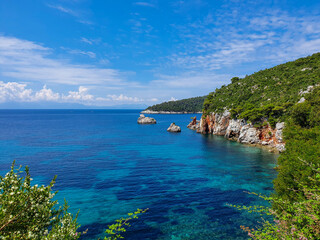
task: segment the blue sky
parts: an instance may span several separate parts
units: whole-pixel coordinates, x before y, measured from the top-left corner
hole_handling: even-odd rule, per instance
[[[130,1],[126,0],[95,0],[0,0],[0,108],[9,108],[13,106],[50,108],[67,106],[104,107],[141,107],[165,101],[205,95],[222,85],[228,84],[232,76],[243,76],[282,63],[320,51],[320,2],[307,0],[259,1],[187,0],[183,1],[169,0]]]

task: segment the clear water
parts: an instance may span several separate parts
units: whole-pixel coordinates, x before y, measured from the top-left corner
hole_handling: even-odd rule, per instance
[[[79,221],[83,230],[88,228],[88,233],[81,239],[97,239],[111,222],[138,208],[149,208],[148,212],[142,215],[125,234],[125,239],[247,239],[247,235],[240,229],[239,225],[254,226],[261,217],[229,208],[226,204],[246,205],[260,203],[258,199],[244,191],[251,191],[267,194],[272,190],[272,181],[276,175],[274,168],[277,156],[262,149],[247,146],[226,140],[222,137],[200,135],[186,128],[193,115],[153,115],[157,121],[157,125],[138,125],[136,121],[139,115],[139,110],[0,110],[0,174],[7,172],[14,158],[20,165],[29,165],[34,181],[41,184],[48,184],[54,175],[59,175],[54,189],[59,191],[57,198],[62,204],[65,197],[71,206],[70,210],[75,214],[80,208]],[[166,130],[172,121],[183,128],[181,133],[168,133]]]

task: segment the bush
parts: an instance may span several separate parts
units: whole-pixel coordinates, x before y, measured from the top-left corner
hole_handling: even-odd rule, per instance
[[[53,200],[53,198],[57,192],[52,192],[56,177],[52,180],[48,186],[31,185],[32,178],[30,176],[28,167],[25,168],[25,171],[20,171],[21,167],[15,170],[15,163],[13,163],[9,172],[4,177],[0,176],[0,239],[15,240],[59,240],[57,239],[72,240],[79,239],[80,235],[87,232],[76,232],[80,226],[77,222],[77,214],[74,218],[68,211],[68,206],[66,200],[63,207],[56,208],[58,202]],[[137,219],[139,214],[146,212],[147,210],[138,209],[133,213],[128,213],[128,217],[116,220],[114,224],[108,226],[105,232],[108,235],[103,239],[108,240],[114,240],[123,238],[120,234],[126,231],[126,227],[130,227],[130,220]],[[24,177],[19,176],[24,173]]]
[[[299,187],[299,194],[304,196],[304,200],[297,202],[292,202],[279,196],[269,197],[258,195],[262,198],[267,201],[272,205],[278,205],[277,211],[273,208],[261,206],[233,206],[242,210],[246,210],[250,212],[256,212],[273,216],[274,220],[273,222],[263,219],[262,226],[251,229],[242,225],[241,228],[248,233],[251,238],[260,240],[265,239],[288,239],[311,240],[315,240],[320,239],[320,193],[317,185],[320,185],[320,165],[310,164],[300,159],[296,159],[304,166],[312,169],[314,177],[310,177],[310,180],[314,182],[314,186],[308,186],[296,180],[296,183]],[[290,189],[295,195],[296,190]]]
[[[0,176],[0,232],[2,239],[8,239],[12,240],[19,239],[78,239],[82,233],[76,232],[80,225],[77,222],[77,216],[74,217],[67,211],[68,207],[66,201],[63,208],[55,208],[58,202],[52,198],[57,194],[52,192],[52,188],[55,182],[56,177],[52,180],[48,186],[31,185],[32,178],[30,176],[28,167],[25,168],[25,178],[18,175],[24,172],[19,170],[22,167],[16,169],[13,162],[11,169],[4,177]]]

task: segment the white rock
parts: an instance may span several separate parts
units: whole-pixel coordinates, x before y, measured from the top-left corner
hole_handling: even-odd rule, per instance
[[[142,114],[141,114],[137,121],[139,125],[140,124],[156,124],[156,120],[155,119],[150,117],[146,117]]]
[[[306,99],[303,97],[298,101],[298,103],[302,103],[305,102]]]
[[[253,127],[248,127],[250,126],[246,125],[242,127],[240,131],[240,135],[238,139],[239,142],[244,143],[250,143],[252,144],[259,143],[259,136],[257,129]]]
[[[243,120],[239,120],[231,119],[227,128],[225,136],[226,137],[228,138],[235,137],[239,136],[241,127],[243,126]]]
[[[277,144],[276,147],[279,152],[281,152],[285,151],[285,144]]]
[[[276,131],[275,136],[278,142],[281,143],[283,142],[283,130],[285,126],[285,123],[283,122],[279,123],[277,123],[276,126]]]
[[[181,128],[178,126],[174,124],[176,123],[171,123],[171,124],[167,130],[169,132],[181,132]]]

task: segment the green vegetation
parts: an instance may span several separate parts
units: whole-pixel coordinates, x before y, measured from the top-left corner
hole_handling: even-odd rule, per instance
[[[104,240],[110,240],[123,239],[123,236],[120,234],[126,232],[126,228],[124,227],[129,227],[131,226],[130,221],[133,219],[138,219],[138,215],[146,212],[149,209],[136,209],[138,210],[133,213],[128,213],[128,217],[127,218],[123,218],[116,220],[114,224],[108,226],[108,229],[104,232],[108,234],[109,235],[105,237]]]
[[[52,200],[56,193],[52,193],[52,188],[55,182],[56,176],[48,186],[31,185],[31,178],[27,166],[25,169],[25,177],[20,177],[20,174],[24,172],[19,169],[15,170],[13,162],[11,169],[4,177],[0,176],[0,231],[1,239],[8,239],[12,240],[19,239],[42,239],[46,240],[53,239],[78,239],[82,233],[77,232],[79,225],[77,222],[77,216],[74,217],[67,211],[68,207],[66,202],[63,208],[56,208],[57,201]]]
[[[239,207],[242,209],[263,213],[273,216],[275,222],[263,221],[260,227],[253,229],[246,227],[241,227],[253,239],[296,239],[313,240],[320,239],[320,120],[320,87],[316,87],[313,91],[305,96],[306,101],[294,105],[287,120],[284,135],[286,143],[286,151],[282,153],[278,159],[278,176],[274,182],[276,193],[271,197],[259,196],[270,202],[272,207],[253,206],[249,207]]]
[[[310,164],[320,164],[320,87],[316,87],[311,93],[306,95],[306,101],[302,103],[296,104],[293,108],[291,116],[284,131],[284,134],[286,142],[286,151],[282,153],[278,160],[279,166],[279,174],[275,182],[275,188],[279,196],[290,201],[298,201],[305,198],[303,194],[300,190],[300,185],[305,185],[311,188],[320,186],[319,181],[317,184],[309,178],[315,178],[317,174],[309,165]],[[302,164],[301,164],[300,158],[308,164]]]
[[[81,235],[87,233],[76,231],[80,226],[77,222],[77,214],[75,217],[68,212],[68,204],[65,202],[63,207],[57,207],[58,202],[53,199],[57,192],[52,192],[56,177],[52,180],[48,186],[31,185],[32,178],[30,176],[28,167],[25,168],[25,171],[20,171],[21,167],[15,170],[14,162],[10,171],[4,177],[0,176],[0,239],[9,240],[53,240],[60,239],[69,240],[79,239]],[[114,224],[109,225],[105,233],[108,235],[103,239],[108,240],[114,240],[123,238],[120,233],[126,232],[126,227],[130,227],[130,220],[137,219],[139,214],[146,212],[149,209],[139,209],[133,213],[129,213],[127,218],[123,218],[116,220]],[[24,173],[24,177],[19,175]]]
[[[203,103],[206,97],[207,96],[203,96],[201,97],[197,97],[185,99],[174,101],[170,101],[148,107],[146,110],[159,111],[164,111],[183,112],[201,112],[203,107]]]
[[[320,53],[316,53],[311,56],[294,61],[279,65],[269,69],[263,70],[243,78],[233,77],[229,85],[222,87],[209,94],[204,103],[204,113],[215,112],[223,112],[225,108],[230,109],[234,118],[243,118],[251,122],[259,121],[263,118],[268,118],[270,122],[274,123],[278,121],[282,121],[288,119],[296,104],[301,98],[300,92],[307,90],[308,86],[314,86],[320,83]],[[307,111],[308,106],[304,106],[305,110]]]

